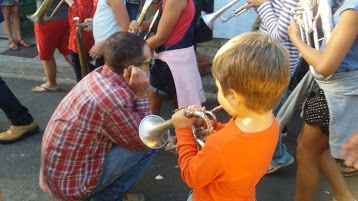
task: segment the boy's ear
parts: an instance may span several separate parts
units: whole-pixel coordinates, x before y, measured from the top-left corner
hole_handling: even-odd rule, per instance
[[[237,104],[241,102],[242,98],[242,96],[235,91],[236,90],[230,89],[229,92],[228,100],[229,99],[231,100],[229,101],[235,104]]]

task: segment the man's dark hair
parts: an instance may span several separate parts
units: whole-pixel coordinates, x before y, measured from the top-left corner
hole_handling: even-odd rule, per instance
[[[133,64],[140,63],[145,59],[143,52],[144,45],[146,44],[144,40],[134,34],[126,32],[116,32],[109,37],[106,41],[104,47],[103,55],[105,63],[107,66],[118,73],[122,73],[124,69],[128,66]]]

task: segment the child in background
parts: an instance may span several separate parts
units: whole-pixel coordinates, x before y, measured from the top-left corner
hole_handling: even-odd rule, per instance
[[[298,25],[292,20],[288,30],[290,39],[307,62],[321,75],[329,79],[322,79],[315,76],[313,86],[309,92],[304,107],[304,125],[298,138],[297,153],[297,172],[295,201],[311,201],[319,183],[321,170],[330,183],[334,193],[333,200],[344,201],[353,201],[355,200],[347,184],[341,173],[354,173],[354,168],[349,172],[341,172],[334,159],[342,159],[340,155],[341,149],[343,145],[356,129],[356,122],[358,115],[354,108],[358,108],[358,14],[358,0],[337,0],[332,7],[333,15],[332,14],[333,29],[329,41],[318,50],[314,49],[302,41]],[[329,152],[326,150],[329,146]]]
[[[265,174],[268,168],[278,140],[279,127],[272,111],[279,103],[283,93],[289,83],[289,55],[279,41],[263,33],[245,33],[230,40],[219,50],[214,59],[212,71],[218,90],[218,100],[228,114],[232,116],[231,120],[225,125],[219,123],[214,134],[208,136],[202,149],[198,151],[192,136],[192,127],[194,119],[185,118],[183,109],[172,116],[172,122],[176,129],[176,134],[178,142],[177,147],[182,178],[193,191],[188,200],[201,201],[201,200],[210,201],[230,200],[237,201],[255,201],[255,186]],[[193,110],[199,108],[191,106],[187,110]]]
[[[123,31],[127,32],[130,20],[128,14],[125,4],[125,0],[98,0],[97,8],[93,18],[93,36],[95,41],[95,45],[91,49],[89,53],[92,58],[96,58],[96,67],[104,65],[103,55],[105,41],[115,32]]]
[[[157,20],[157,29],[154,35],[147,39],[147,43],[152,50],[155,50],[155,61],[150,71],[150,79],[151,89],[149,94],[150,100],[150,107],[153,114],[159,115],[162,102],[167,99],[173,100],[174,108],[196,104],[194,105],[199,105],[205,101],[202,84],[197,65],[193,42],[194,26],[193,22],[195,11],[194,0],[164,0],[160,2],[159,11],[159,16]],[[152,20],[147,20],[142,23],[142,28],[136,21],[132,21],[129,27],[129,32],[134,33],[138,31],[147,31]]]
[[[53,16],[50,20],[41,20],[42,23],[34,22],[34,30],[35,36],[38,52],[38,58],[41,62],[43,66],[45,77],[46,75],[46,82],[31,89],[34,92],[40,93],[45,92],[56,92],[61,90],[58,84],[56,79],[57,71],[57,65],[56,60],[54,56],[56,48],[60,52],[68,63],[72,66],[70,51],[68,47],[69,41],[69,35],[68,12],[68,5],[62,4],[57,10]],[[46,14],[51,15],[61,1],[62,0],[54,0],[49,7]],[[36,1],[38,10],[42,6],[43,1],[40,0]]]
[[[258,31],[261,32],[266,33],[280,41],[289,53],[290,57],[290,79],[294,74],[299,62],[300,56],[296,48],[290,40],[288,36],[288,27],[290,23],[291,15],[291,9],[296,6],[299,1],[300,0],[246,0],[249,5],[248,7],[253,7],[257,13],[259,18],[260,18],[261,22],[255,22],[259,24]],[[286,167],[294,162],[294,158],[288,151],[286,146],[282,142],[282,137],[285,135],[283,131],[280,136],[269,168],[266,174],[272,173],[283,167]],[[281,102],[277,108],[275,108],[274,113],[276,115],[287,98],[287,91],[285,91],[281,100]]]
[[[81,67],[76,39],[76,33],[77,23],[81,23],[86,21],[92,18],[96,9],[97,4],[98,0],[65,0],[69,7],[68,11],[69,29],[70,36],[69,37],[69,46],[72,62],[72,66],[75,73],[76,79],[78,83],[82,78]],[[82,33],[85,46],[86,52],[90,51],[94,44],[93,33],[90,31],[86,31]],[[91,72],[95,67],[91,64],[88,64]],[[76,22],[74,19],[74,17],[78,17],[80,21]],[[97,58],[89,54],[87,54],[93,58]]]

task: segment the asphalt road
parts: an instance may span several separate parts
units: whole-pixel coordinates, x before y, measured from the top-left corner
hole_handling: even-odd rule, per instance
[[[42,83],[41,81],[18,78],[2,77],[7,83],[19,99],[30,111],[40,126],[40,133],[16,143],[8,145],[0,145],[0,185],[3,192],[4,201],[50,201],[54,200],[41,191],[38,185],[38,179],[40,163],[40,146],[43,132],[52,113],[61,100],[71,88],[71,84],[66,85],[62,84],[62,91],[54,93],[52,92],[39,94],[31,92],[31,88]],[[165,151],[161,150],[148,169],[140,180],[131,191],[134,193],[141,193],[145,195],[147,201],[185,201],[190,190],[181,179],[179,170],[177,167],[177,156]],[[294,164],[264,177],[257,186],[257,201],[288,201],[293,200],[295,188],[295,178],[296,162]],[[284,138],[284,142],[288,147],[291,153],[295,154],[296,140],[302,122],[297,114],[289,125],[289,132],[288,137]],[[332,198],[332,191],[324,178],[322,178],[314,200],[317,201],[330,201]],[[351,189],[358,198],[358,176],[347,179]],[[169,119],[172,110],[170,102],[164,104],[162,111],[162,115],[164,119]],[[1,110],[0,113],[0,130],[6,129],[9,122]],[[217,116],[219,120],[224,122],[229,119],[228,115],[221,111]],[[205,105],[208,108],[212,108],[217,105],[216,99],[209,99]],[[161,181],[154,178],[159,175],[163,176]]]

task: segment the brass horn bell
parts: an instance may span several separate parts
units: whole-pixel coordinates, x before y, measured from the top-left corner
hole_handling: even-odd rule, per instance
[[[164,119],[159,116],[155,115],[149,115],[142,119],[140,123],[139,128],[139,134],[140,138],[144,144],[150,148],[154,149],[158,149],[163,147],[167,143],[170,133],[169,129],[173,126],[170,120],[165,121]]]
[[[57,11],[61,5],[65,2],[65,0],[61,0],[54,10],[51,14],[50,16],[46,16],[48,10],[53,1],[54,0],[45,0],[38,8],[35,13],[34,13],[31,15],[27,15],[27,18],[34,22],[39,24],[43,24],[44,21],[46,21],[50,20]]]

